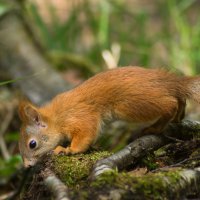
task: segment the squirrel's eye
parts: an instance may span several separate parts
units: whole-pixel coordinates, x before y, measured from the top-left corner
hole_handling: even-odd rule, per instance
[[[29,146],[32,150],[33,149],[35,148],[37,144],[35,140],[31,140],[29,144]]]

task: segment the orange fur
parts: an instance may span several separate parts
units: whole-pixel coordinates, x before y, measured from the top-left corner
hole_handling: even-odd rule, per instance
[[[37,108],[29,103],[22,103],[19,109],[20,116],[23,122],[20,143],[20,147],[22,156],[30,161],[29,164],[32,165],[31,159],[40,157],[43,153],[54,149],[54,153],[64,152],[70,154],[85,152],[89,147],[97,138],[103,120],[113,118],[127,120],[139,123],[153,121],[157,120],[154,124],[144,130],[144,133],[156,134],[161,133],[170,122],[179,122],[184,116],[186,98],[192,98],[200,103],[200,98],[199,94],[200,88],[200,77],[193,78],[187,77],[181,77],[163,70],[153,69],[146,69],[138,67],[122,67],[97,74],[97,75],[89,79],[79,86],[72,90],[58,95],[49,103],[43,107]],[[42,151],[39,147],[34,150],[30,150],[28,146],[29,138],[35,138],[42,148]],[[60,146],[63,140],[67,140],[71,141],[71,145],[66,148]],[[48,141],[45,143],[37,139],[43,135],[48,135]],[[26,133],[29,130],[33,131],[30,133]],[[37,112],[38,116],[34,116]],[[34,127],[33,130],[29,127]]]

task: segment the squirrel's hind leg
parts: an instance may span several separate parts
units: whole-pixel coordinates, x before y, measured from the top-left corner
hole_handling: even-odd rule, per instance
[[[178,115],[179,117],[179,112],[178,114],[179,109],[178,105],[178,101],[171,101],[170,103],[169,101],[167,108],[156,122],[150,126],[144,129],[142,132],[144,135],[151,134],[158,134],[162,133],[169,123],[173,121]],[[182,112],[182,108],[181,106],[181,110]]]
[[[178,102],[178,109],[176,115],[173,120],[172,122],[174,123],[178,123],[179,122],[185,117],[185,113],[186,101],[185,99],[179,99]]]

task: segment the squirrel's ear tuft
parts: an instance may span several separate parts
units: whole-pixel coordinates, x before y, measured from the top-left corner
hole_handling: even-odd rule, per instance
[[[27,101],[23,101],[19,103],[19,108],[18,110],[19,116],[22,121],[26,121],[34,123],[39,123],[41,119],[40,113],[39,113],[38,109],[29,102]]]
[[[30,103],[27,101],[23,101],[25,100],[19,102],[18,110],[18,114],[20,118],[22,121],[26,121],[26,116],[24,110],[25,106],[26,106]]]

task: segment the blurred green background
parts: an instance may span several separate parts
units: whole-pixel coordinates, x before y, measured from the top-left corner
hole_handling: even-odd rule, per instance
[[[200,7],[200,1],[196,0],[170,0],[166,1],[160,0],[155,1],[149,0],[53,0],[37,0],[27,1],[24,11],[29,18],[29,24],[33,29],[38,41],[43,45],[45,53],[54,65],[56,69],[60,71],[66,79],[70,79],[68,75],[71,69],[76,72],[71,81],[76,84],[96,73],[105,69],[118,66],[137,65],[147,67],[164,67],[182,74],[193,75],[200,73],[200,17],[199,13]],[[0,177],[9,177],[18,166],[21,161],[18,151],[13,151],[12,157],[7,160],[0,156]],[[8,129],[6,134],[10,136],[4,141],[9,144],[14,143],[17,147],[18,135],[18,130],[12,131]],[[3,12],[4,6],[0,6],[0,12]]]
[[[69,54],[78,55],[80,62],[84,62],[91,72],[97,72],[109,66],[105,62],[112,63],[112,59],[120,66],[131,65],[167,67],[171,69],[175,69],[187,75],[193,75],[200,72],[200,16],[199,14],[200,2],[193,0],[174,0],[164,1],[160,0],[156,1],[148,0],[124,0],[78,1],[66,1],[62,0],[56,1],[38,1],[38,4],[29,5],[28,9],[32,17],[33,22],[40,38],[47,50],[57,60],[57,66],[61,68],[70,67],[65,65],[65,59]],[[107,61],[102,57],[106,54]]]

